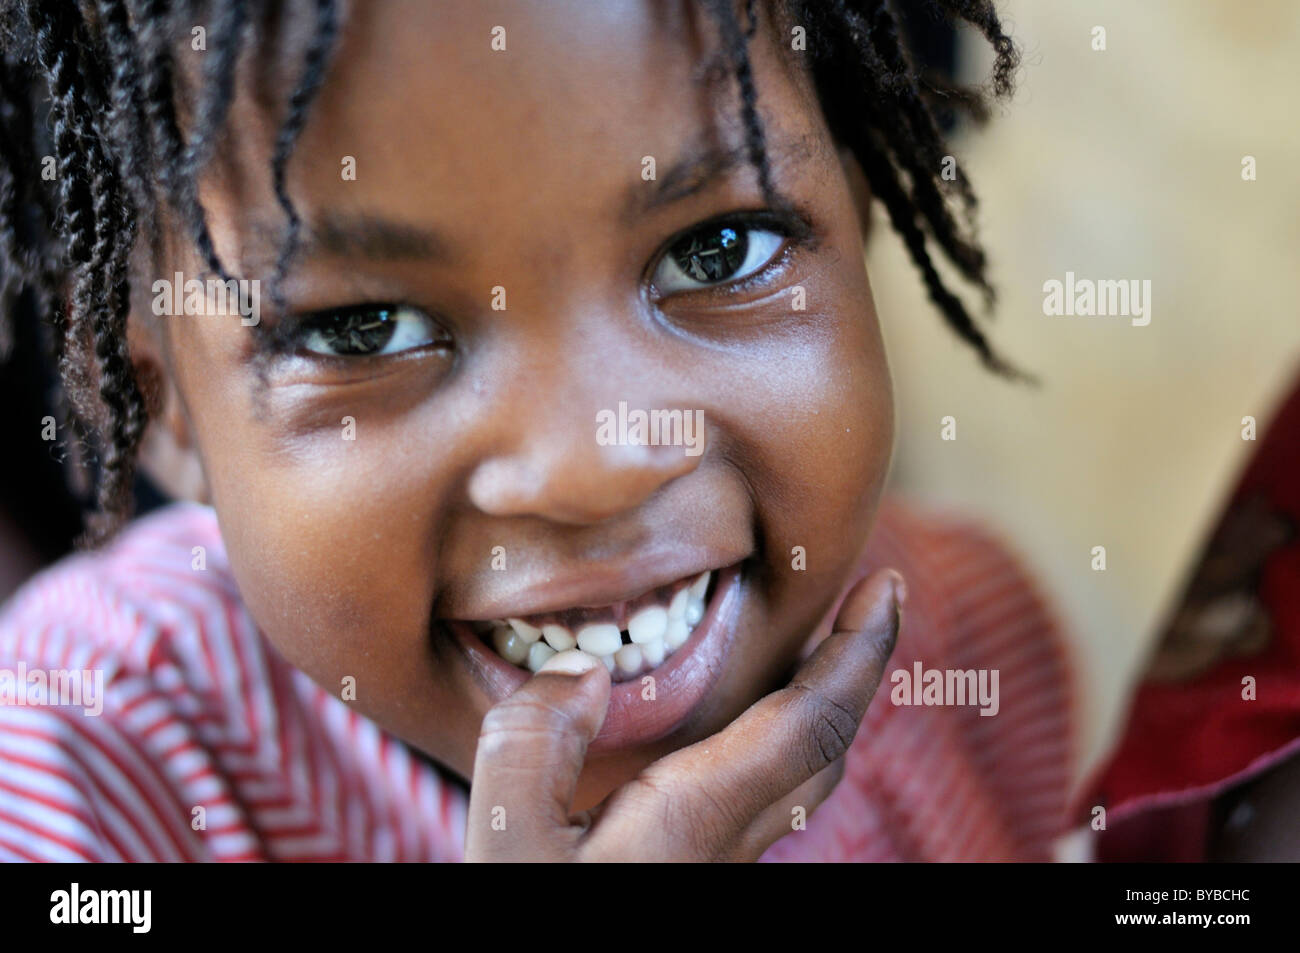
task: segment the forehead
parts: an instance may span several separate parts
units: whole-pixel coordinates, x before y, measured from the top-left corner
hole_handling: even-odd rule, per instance
[[[643,178],[648,156],[660,177],[686,156],[713,150],[733,153],[744,144],[739,93],[715,18],[699,0],[472,0],[432,3],[421,0],[370,0],[347,5],[328,76],[312,108],[293,161],[295,178],[311,184],[311,195],[335,207],[363,204],[366,214],[400,220],[491,221],[497,210],[518,212],[563,198],[567,212],[610,215]],[[750,42],[750,56],[772,161],[779,165],[788,149],[803,159],[825,134],[809,82],[786,44],[764,29]],[[274,125],[266,115],[242,128],[261,128],[261,135],[234,136],[235,147],[252,169],[266,165]],[[299,49],[312,24],[309,16],[297,18],[290,46]],[[340,168],[351,159],[356,177],[344,177]]]
[[[708,113],[735,99],[732,79],[718,68],[725,65],[715,19],[700,0],[469,0],[433,3],[417,0],[350,4],[335,64],[338,82],[328,85],[322,100],[324,111],[360,134],[392,134],[395,121],[403,134],[453,143],[459,139],[511,147],[522,133],[540,133],[538,145],[596,144],[603,137],[624,145],[661,138],[669,130],[690,135]],[[474,156],[475,164],[491,156]]]

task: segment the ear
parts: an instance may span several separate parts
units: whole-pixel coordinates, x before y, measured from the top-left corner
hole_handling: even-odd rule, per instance
[[[200,456],[193,438],[193,433],[166,358],[163,331],[156,321],[138,317],[134,312],[128,322],[128,340],[133,366],[149,413],[149,422],[140,449],[139,468],[171,499],[210,503],[210,495]]]
[[[872,193],[869,182],[856,157],[848,147],[843,146],[837,151],[849,185],[859,222],[864,248],[870,237],[872,217]]]

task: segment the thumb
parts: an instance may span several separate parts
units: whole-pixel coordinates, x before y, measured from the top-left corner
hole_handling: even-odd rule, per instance
[[[553,656],[534,677],[489,711],[482,722],[473,771],[466,840],[466,859],[479,860],[563,859],[584,831],[570,820],[570,812],[588,746],[603,725],[610,692],[610,676],[601,661],[573,649]]]

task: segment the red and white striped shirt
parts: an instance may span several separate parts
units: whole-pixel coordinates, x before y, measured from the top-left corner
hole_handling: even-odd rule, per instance
[[[454,861],[462,857],[466,814],[464,789],[433,764],[286,662],[260,634],[240,601],[211,509],[178,503],[134,523],[105,551],[70,557],[30,581],[0,613],[0,675],[34,671],[103,670],[102,714],[88,716],[81,707],[0,703],[0,861]],[[848,755],[845,779],[806,824],[768,849],[764,861],[1050,860],[1051,843],[1064,829],[1074,741],[1071,667],[1054,621],[1016,563],[992,538],[969,522],[943,520],[893,498],[884,502],[871,543],[871,563],[898,567],[908,581],[909,603],[890,669],[999,670],[998,715],[984,718],[976,706],[895,706],[888,672]],[[191,570],[192,547],[205,546],[207,571]]]

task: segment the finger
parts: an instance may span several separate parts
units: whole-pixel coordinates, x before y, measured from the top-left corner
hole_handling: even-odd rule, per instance
[[[805,829],[815,810],[821,806],[835,790],[845,775],[848,759],[841,757],[775,804],[765,808],[743,833],[734,859],[744,861],[757,860],[771,846],[786,835]]]
[[[634,809],[655,811],[682,840],[682,848],[713,856],[724,854],[767,807],[777,803],[846,754],[874,694],[896,641],[900,597],[905,591],[901,577],[894,570],[880,570],[856,585],[842,605],[831,633],[801,666],[788,686],[758,701],[722,732],[657,761],[616,795]],[[605,813],[610,820],[620,805],[611,802]],[[612,833],[624,825],[606,825]]]
[[[610,691],[610,678],[605,667],[592,657],[572,650],[553,657],[533,678],[487,713],[481,727],[473,771],[466,840],[466,859],[563,859],[584,830],[571,822],[570,811],[588,746],[603,724]]]

